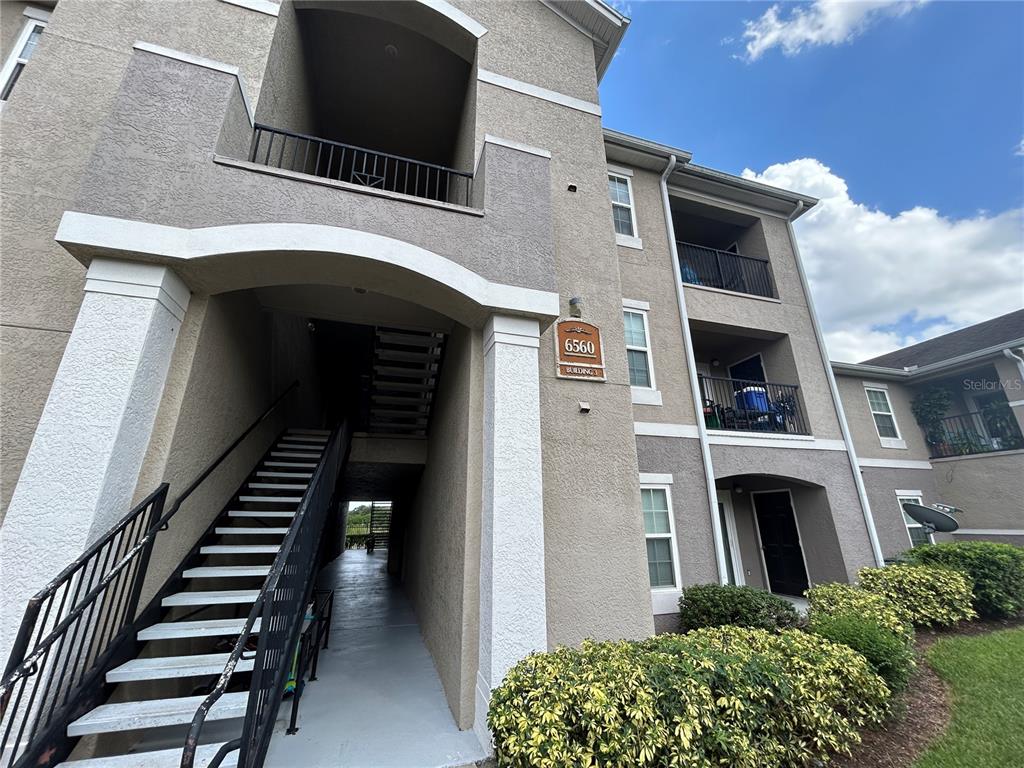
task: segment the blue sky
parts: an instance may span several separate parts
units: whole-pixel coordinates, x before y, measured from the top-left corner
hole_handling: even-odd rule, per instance
[[[869,355],[1024,306],[1024,258],[1020,212],[1024,199],[1024,2],[977,2],[881,3],[879,11],[865,15],[864,6],[826,2],[799,5],[744,2],[630,2],[624,5],[633,22],[600,90],[606,126],[694,151],[694,162],[780,184],[788,183],[823,198],[823,207],[798,228],[820,310],[834,345],[847,355]],[[900,271],[885,269],[864,284],[866,306],[831,309],[828,281],[840,278],[848,291],[858,271],[836,267],[839,260],[873,266],[869,255],[829,244],[829,238],[869,224],[867,240],[901,263],[896,247],[910,246],[906,266],[926,275],[926,289],[919,301],[905,301],[880,280],[899,279]],[[983,281],[950,291],[967,264],[985,268],[1009,284],[989,295]],[[837,333],[855,340],[865,332],[876,334],[869,344],[834,343]]]

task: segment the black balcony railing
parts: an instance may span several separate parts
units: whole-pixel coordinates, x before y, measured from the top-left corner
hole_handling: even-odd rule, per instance
[[[944,418],[933,428],[926,432],[932,458],[942,458],[969,455],[1024,448],[1024,437],[1012,414],[1007,407],[1006,412],[978,412]]]
[[[751,380],[700,376],[699,380],[704,399],[704,419],[707,428],[737,431],[810,435],[809,423],[798,396],[798,386]]]
[[[714,288],[770,298],[777,298],[770,267],[768,260],[719,250],[684,242],[678,242],[681,274],[683,283]]]
[[[432,200],[469,206],[472,201],[473,174],[438,165],[279,129],[257,123],[254,128],[249,157],[249,161],[271,167]]]

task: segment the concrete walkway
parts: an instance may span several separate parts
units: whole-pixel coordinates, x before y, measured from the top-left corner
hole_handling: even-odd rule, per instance
[[[269,768],[436,768],[466,765],[486,756],[472,731],[457,730],[431,657],[422,640],[411,605],[400,587],[386,573],[386,549],[368,556],[364,550],[348,550],[321,573],[321,586],[335,588],[334,612],[329,649],[321,652],[317,681],[307,684],[301,701],[298,733],[290,736],[283,734],[291,704],[285,700],[265,764]]]

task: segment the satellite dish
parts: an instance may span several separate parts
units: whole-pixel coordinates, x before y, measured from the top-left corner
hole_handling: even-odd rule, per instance
[[[905,513],[915,521],[922,525],[926,532],[930,534],[935,532],[948,533],[955,531],[959,528],[959,523],[947,512],[936,508],[910,502],[905,502],[901,505]],[[956,509],[947,507],[945,509]]]

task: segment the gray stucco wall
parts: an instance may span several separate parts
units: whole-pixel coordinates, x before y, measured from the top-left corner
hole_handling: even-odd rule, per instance
[[[924,436],[913,415],[911,404],[914,394],[909,387],[898,382],[884,382],[899,433],[906,444],[906,449],[882,447],[865,394],[865,383],[876,384],[884,383],[847,375],[836,375],[836,381],[858,457],[898,460],[928,460],[929,452]]]
[[[1024,451],[1008,451],[996,453],[937,460],[933,461],[935,490],[939,501],[961,508],[964,512],[959,519],[962,528],[1024,529]]]
[[[5,235],[0,267],[0,340],[4,364],[0,368],[0,384],[5,392],[19,391],[19,398],[5,397],[0,419],[0,508],[6,509],[81,300],[84,269],[52,240],[61,214],[73,204],[91,150],[108,115],[137,39],[239,66],[252,98],[257,99],[274,23],[273,17],[212,0],[184,0],[175,3],[151,2],[63,0],[55,10],[29,66],[24,70],[0,120],[0,229]],[[3,3],[4,25],[20,26],[20,3]]]
[[[478,530],[479,509],[473,505],[469,477],[474,430],[470,422],[473,410],[468,407],[474,386],[478,386],[481,350],[479,334],[457,325],[447,342],[445,363],[434,406],[429,441],[429,455],[410,516],[405,541],[405,582],[426,644],[433,658],[452,711],[461,729],[472,726],[477,649],[476,642],[476,586],[467,584],[467,563],[479,559],[479,550],[473,547],[467,529]]]
[[[932,470],[864,467],[862,476],[871,506],[883,554],[886,559],[894,558],[911,547],[908,532],[897,501],[896,490],[921,491],[925,505],[945,501],[936,490],[937,473]]]
[[[311,135],[319,135],[313,119],[310,73],[307,69],[307,63],[293,2],[286,0],[281,3],[272,43],[269,52],[258,105],[254,105],[256,121],[285,130]]]

